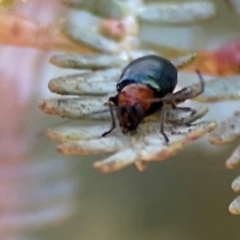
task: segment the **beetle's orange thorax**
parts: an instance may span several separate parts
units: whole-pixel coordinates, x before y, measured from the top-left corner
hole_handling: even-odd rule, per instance
[[[128,84],[130,85],[125,86],[118,95],[118,106],[125,106],[127,105],[131,106],[137,104],[141,105],[144,110],[148,110],[151,106],[152,103],[150,102],[145,102],[140,100],[144,100],[153,99],[154,97],[154,93],[152,89],[148,86],[144,84]]]

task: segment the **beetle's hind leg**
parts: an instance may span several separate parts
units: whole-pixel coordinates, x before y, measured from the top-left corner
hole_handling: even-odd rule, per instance
[[[196,110],[193,109],[189,107],[178,107],[175,102],[172,102],[171,107],[172,105],[172,109],[177,109],[188,112],[191,112],[191,116],[195,114],[196,114]]]
[[[192,99],[198,96],[204,92],[205,86],[204,80],[199,70],[196,70],[197,76],[198,74],[200,84],[199,85],[195,85],[190,87],[186,87],[172,94],[167,95],[166,97],[162,98],[162,101],[171,102],[172,106],[173,106],[174,103],[176,107],[177,103],[179,103],[183,102],[188,99]],[[184,110],[183,108],[182,110]]]
[[[188,99],[192,99],[198,96],[204,92],[205,86],[204,80],[202,75],[200,71],[198,70],[196,70],[197,75],[198,75],[200,86],[201,87],[194,85],[196,86],[188,87],[184,88],[179,91],[173,94],[176,96],[180,95],[179,101],[180,99],[181,101],[181,96],[183,101],[184,101]],[[176,97],[177,100],[178,97]]]
[[[200,71],[198,70],[196,70],[196,72],[199,78],[200,84],[200,88],[192,87],[188,87],[184,88],[177,92],[173,94],[172,98],[172,102],[171,105],[173,109],[177,109],[185,111],[189,111],[193,113],[190,114],[193,115],[197,112],[189,107],[178,107],[176,103],[177,99],[179,102],[184,101],[188,99],[194,98],[198,96],[202,93],[204,92],[205,84],[204,85],[204,80]],[[184,93],[185,92],[188,94],[184,95]],[[178,98],[179,96],[179,100]]]

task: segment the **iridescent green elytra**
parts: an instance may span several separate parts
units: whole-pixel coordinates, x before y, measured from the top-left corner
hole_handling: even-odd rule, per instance
[[[152,89],[156,91],[157,97],[162,97],[169,93],[173,92],[176,86],[177,82],[177,70],[175,66],[168,60],[156,55],[149,55],[137,59],[133,61],[128,65],[126,66],[121,75],[117,85],[117,91],[119,92],[127,85],[133,83],[145,84],[152,88]]]

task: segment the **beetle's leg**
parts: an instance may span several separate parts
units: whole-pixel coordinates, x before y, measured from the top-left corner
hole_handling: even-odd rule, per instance
[[[112,103],[113,104],[111,100],[111,98],[109,98],[108,102],[111,118],[111,128],[107,131],[102,134],[102,137],[104,137],[112,132],[116,127],[116,122],[115,117],[113,111],[113,107]]]
[[[160,132],[163,136],[167,144],[169,141],[169,140],[167,136],[164,131],[164,124],[165,112],[165,108],[163,105],[160,115]]]
[[[199,70],[196,70],[196,72],[199,78],[200,84],[200,88],[197,86],[190,87],[186,87],[172,94],[168,94],[168,95],[162,98],[162,101],[169,102],[173,103],[174,101],[174,104],[183,102],[188,99],[192,99],[198,96],[204,92],[205,87],[204,80],[202,76],[202,75]]]
[[[179,91],[180,93],[181,91],[184,92],[184,90],[189,88],[191,90],[188,94],[188,97],[186,94],[185,99],[185,100],[194,98],[198,96],[204,92],[205,87],[204,80],[200,71],[198,70],[196,70],[196,72],[199,78],[200,85],[200,89],[197,87],[187,87]],[[177,94],[179,92],[176,92],[176,96]]]
[[[196,110],[191,109],[193,108],[187,107],[178,107],[174,101],[173,101],[171,105],[173,109],[177,109],[188,112],[191,112],[191,115],[194,115],[196,112]]]
[[[188,94],[184,95],[186,96],[182,95],[183,99],[181,100],[185,100],[194,98],[198,96],[204,92],[205,87],[204,80],[200,71],[198,70],[196,70],[196,72],[199,78],[200,84],[200,89],[196,87],[187,87],[182,89],[177,92],[174,93],[174,94],[176,97],[179,93],[180,95],[180,100],[181,98],[181,94],[185,92]]]
[[[204,92],[205,86],[203,77],[200,71],[197,69],[196,72],[199,78],[200,84],[200,90],[196,96],[195,97],[199,95]]]

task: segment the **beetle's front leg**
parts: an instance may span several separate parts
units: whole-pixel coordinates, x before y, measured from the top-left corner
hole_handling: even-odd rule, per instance
[[[102,137],[104,137],[111,133],[116,127],[116,121],[113,110],[113,105],[115,101],[114,102],[115,98],[116,97],[111,97],[108,99],[108,103],[111,117],[111,128],[107,131],[102,134]]]
[[[165,114],[165,107],[164,104],[161,110],[160,117],[160,132],[163,136],[167,144],[169,141],[169,139],[165,133],[164,128]]]

